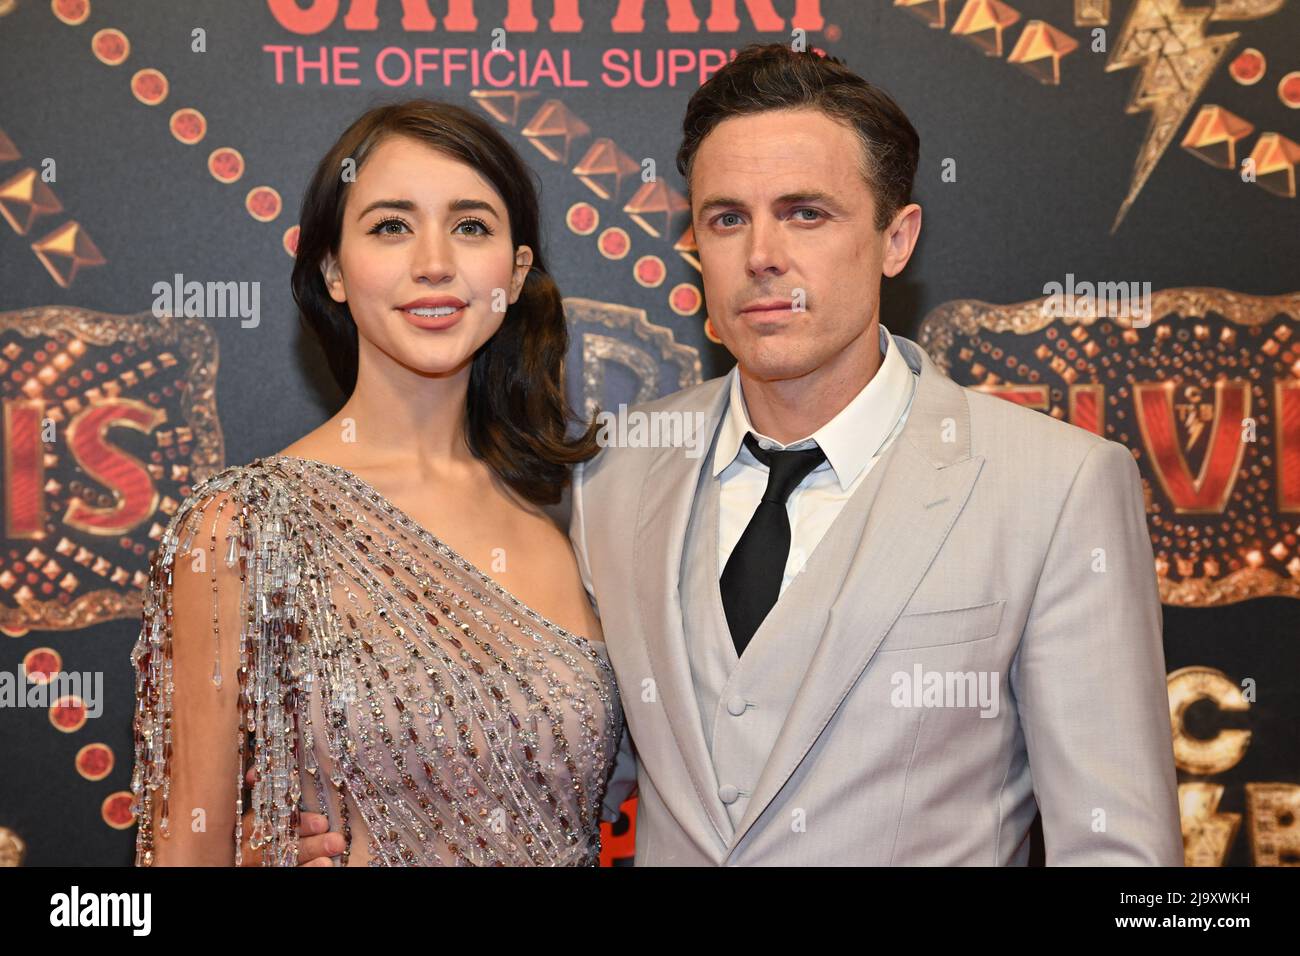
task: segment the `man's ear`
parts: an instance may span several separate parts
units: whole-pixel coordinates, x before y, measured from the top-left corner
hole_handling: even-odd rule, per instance
[[[327,290],[332,298],[339,303],[344,303],[347,299],[345,285],[337,259],[333,254],[326,252],[320,267]]]
[[[513,269],[509,302],[513,304],[517,300],[533,262],[533,253],[530,247],[522,245],[516,248],[514,269]]]
[[[899,211],[885,233],[885,245],[882,266],[882,274],[887,277],[894,277],[905,267],[912,254],[919,236],[922,218],[922,210],[918,204],[912,202]]]

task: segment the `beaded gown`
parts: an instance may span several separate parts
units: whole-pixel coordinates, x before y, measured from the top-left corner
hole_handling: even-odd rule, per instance
[[[623,717],[604,644],[568,632],[530,609],[350,471],[310,459],[276,455],[226,469],[197,484],[169,522],[151,565],[140,634],[131,653],[136,679],[134,795],[138,824],[136,865],[153,865],[155,805],[159,830],[189,825],[188,812],[170,806],[173,713],[171,581],[174,569],[200,549],[239,572],[242,584],[238,661],[222,661],[215,647],[212,683],[233,682],[242,726],[228,743],[258,772],[250,793],[241,778],[230,781],[229,798],[236,803],[235,857],[240,862],[241,814],[252,801],[252,845],[262,848],[265,865],[296,865],[299,812],[322,812],[347,843],[342,865],[597,865],[601,803],[620,739]],[[231,530],[226,541],[213,537],[223,508]]]

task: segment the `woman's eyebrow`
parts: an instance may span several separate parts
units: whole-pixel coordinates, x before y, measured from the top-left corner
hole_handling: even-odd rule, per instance
[[[357,219],[359,220],[363,218],[371,212],[377,209],[386,208],[396,209],[411,212],[415,211],[416,205],[413,201],[401,199],[380,199],[369,204],[358,214]]]
[[[500,220],[501,216],[491,204],[485,200],[468,198],[462,198],[449,203],[447,211],[456,212],[470,210],[484,210]]]
[[[413,212],[417,210],[416,204],[412,200],[390,198],[377,200],[367,205],[358,215],[358,220],[363,218],[374,210],[384,208]],[[470,210],[484,210],[499,219],[502,218],[493,205],[485,200],[470,198],[459,198],[448,203],[448,212],[456,212]]]

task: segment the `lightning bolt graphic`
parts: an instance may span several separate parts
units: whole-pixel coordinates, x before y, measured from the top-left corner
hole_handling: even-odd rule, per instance
[[[1153,114],[1147,134],[1136,159],[1130,188],[1110,230],[1114,234],[1219,63],[1240,35],[1236,33],[1206,35],[1208,21],[1257,19],[1272,14],[1283,6],[1286,0],[1218,0],[1213,7],[1184,8],[1180,0],[1134,0],[1106,66],[1108,72],[1139,66],[1143,67],[1126,107],[1127,114],[1149,111]]]

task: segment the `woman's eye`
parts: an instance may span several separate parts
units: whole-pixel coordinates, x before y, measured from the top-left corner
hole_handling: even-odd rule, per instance
[[[493,233],[486,223],[481,220],[475,219],[465,219],[456,225],[456,232],[465,226],[473,226],[478,227],[478,231],[463,234],[482,236],[492,235]]]
[[[370,234],[396,235],[401,233],[391,232],[385,228],[390,225],[399,225],[405,228],[409,228],[408,224],[403,220],[399,218],[388,218],[382,220],[375,224],[370,231]]]

